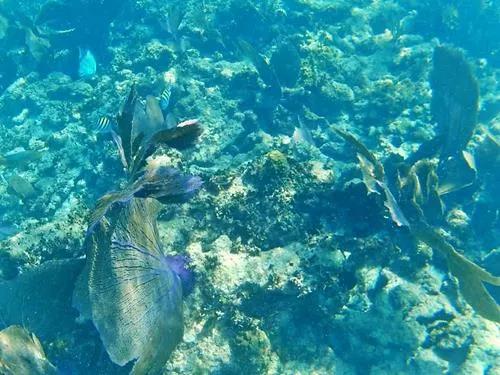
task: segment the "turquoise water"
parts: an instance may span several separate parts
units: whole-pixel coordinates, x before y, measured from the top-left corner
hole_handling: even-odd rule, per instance
[[[382,1],[273,0],[256,2],[219,0],[173,2],[100,0],[16,2],[0,1],[0,234],[0,374],[497,374],[500,370],[500,244],[498,184],[500,180],[500,37],[500,4],[496,1]]]

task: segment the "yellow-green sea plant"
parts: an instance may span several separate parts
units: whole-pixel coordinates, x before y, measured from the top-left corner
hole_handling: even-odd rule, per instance
[[[19,375],[23,374],[30,375],[42,374],[47,375],[56,375],[58,372],[55,366],[47,359],[43,348],[40,342],[36,336],[28,331],[24,328],[16,325],[13,325],[0,331],[0,374],[7,375]]]
[[[384,204],[390,213],[393,221],[399,226],[407,226],[411,234],[445,256],[450,273],[457,278],[460,291],[466,302],[480,315],[489,320],[500,323],[500,307],[486,289],[483,283],[488,283],[495,286],[500,286],[500,277],[494,276],[467,258],[458,251],[443,237],[438,228],[429,224],[426,216],[429,210],[442,210],[442,205],[439,194],[439,182],[435,167],[429,160],[423,160],[419,161],[409,168],[405,176],[400,176],[398,190],[397,201],[388,186],[383,166],[366,146],[350,133],[336,129],[332,129],[339,135],[352,145],[356,149],[365,184],[369,193],[384,194]]]
[[[85,266],[76,284],[72,303],[80,312],[83,317],[93,322],[112,361],[121,366],[133,361],[132,375],[150,375],[159,374],[183,335],[183,321],[182,298],[188,291],[192,276],[186,266],[187,258],[180,256],[164,256],[157,226],[157,218],[161,204],[187,199],[199,189],[202,183],[200,177],[183,175],[177,170],[150,158],[160,145],[181,147],[191,144],[200,132],[197,120],[186,121],[169,128],[160,110],[158,98],[147,97],[145,109],[138,99],[136,90],[133,86],[128,97],[116,120],[112,135],[128,178],[128,184],[124,189],[106,194],[98,202],[91,216],[84,246],[87,254]]]

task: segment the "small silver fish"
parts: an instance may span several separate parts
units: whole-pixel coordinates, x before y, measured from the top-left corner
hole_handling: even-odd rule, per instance
[[[199,121],[198,119],[188,119],[190,120],[186,120],[179,123],[177,125],[178,128],[182,127],[186,127],[196,125],[200,122]]]
[[[297,118],[299,126],[295,128],[292,137],[294,144],[301,143],[306,143],[313,146],[316,146],[311,133],[309,129],[307,128],[299,116]]]
[[[79,47],[79,59],[78,74],[80,78],[88,78],[93,76],[96,74],[97,66],[96,60],[92,52],[88,49],[84,49]]]

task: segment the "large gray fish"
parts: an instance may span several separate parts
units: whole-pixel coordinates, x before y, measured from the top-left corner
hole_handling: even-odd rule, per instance
[[[18,232],[18,230],[15,226],[11,225],[0,225],[0,241],[1,241],[10,237],[14,235]]]
[[[71,297],[76,277],[83,267],[84,259],[69,259],[48,261],[38,267],[24,272],[13,280],[0,282],[0,323],[9,327],[0,332],[0,375],[45,375],[60,374],[46,357],[40,342],[33,332],[43,341],[51,341],[61,337],[62,332],[67,332],[74,328],[76,315],[71,305]]]
[[[41,159],[44,151],[29,150],[25,150],[21,148],[22,149],[17,149],[2,156],[0,156],[0,166],[4,165],[8,167],[23,167],[33,162],[37,161]]]

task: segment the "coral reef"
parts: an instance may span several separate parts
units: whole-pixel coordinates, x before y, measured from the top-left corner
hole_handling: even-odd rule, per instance
[[[495,2],[451,0],[421,1],[234,0],[174,1],[0,1],[0,226],[0,325],[22,325],[39,338],[48,359],[60,372],[126,374],[134,365],[117,365],[166,350],[156,357],[159,374],[279,374],[495,373],[499,371],[498,285],[483,286],[484,281],[498,282],[500,203],[498,189],[500,158],[498,6]],[[154,279],[155,285],[176,285],[162,310],[172,313],[154,323],[174,326],[175,333],[149,352],[136,325],[129,352],[118,360],[121,342],[113,342],[98,302],[116,314],[124,305],[98,299],[102,284],[83,282],[95,302],[85,315],[95,322],[79,321],[69,299],[85,254],[89,263],[103,255],[138,253],[152,244],[172,258],[162,258],[163,276]],[[95,74],[78,78],[79,49],[90,51],[96,60]],[[107,262],[100,263],[100,274],[113,279],[117,294],[127,284],[113,273]],[[186,258],[197,282],[182,280]],[[159,103],[166,88],[171,94],[166,109]],[[112,125],[104,130],[96,125],[103,117]],[[192,141],[180,142],[176,135],[185,135]]]

